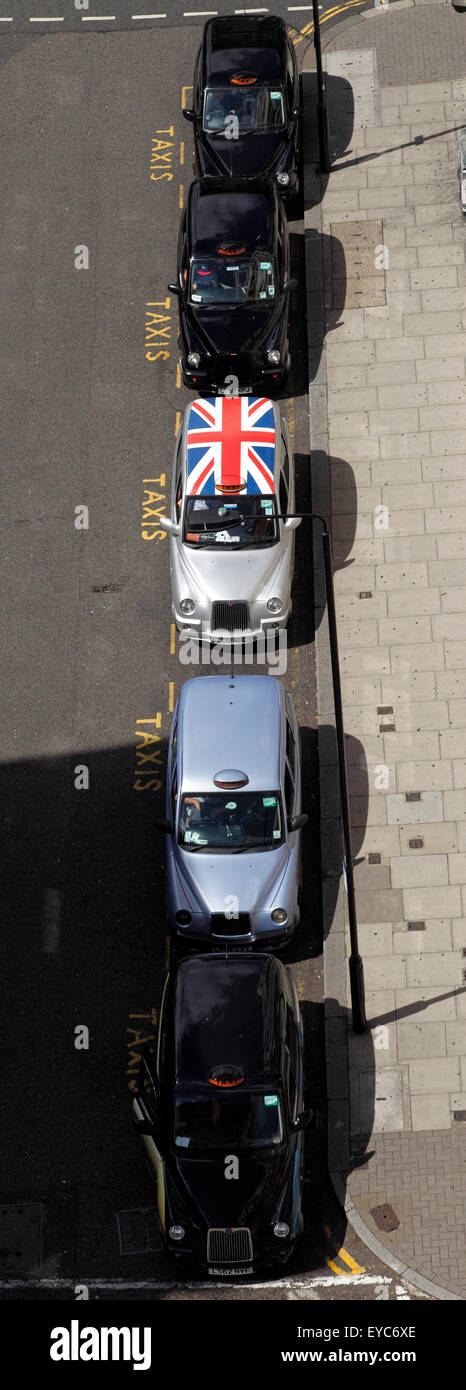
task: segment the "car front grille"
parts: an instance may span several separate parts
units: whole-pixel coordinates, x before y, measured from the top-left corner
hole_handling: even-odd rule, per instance
[[[251,935],[251,919],[249,914],[240,912],[234,917],[229,918],[224,913],[213,913],[211,916],[211,930],[213,935],[225,937]]]
[[[225,355],[217,355],[214,360],[213,370],[216,382],[219,387],[224,387],[227,377],[236,376],[241,386],[247,386],[251,384],[251,370],[250,361],[247,354],[239,354],[232,357]]]
[[[212,603],[212,632],[218,632],[225,631],[229,632],[250,630],[250,620],[249,605],[241,601],[219,601]]]
[[[251,1232],[248,1228],[242,1228],[224,1229],[218,1228],[209,1230],[207,1236],[207,1260],[209,1264],[234,1266],[252,1262],[253,1258],[253,1252]]]

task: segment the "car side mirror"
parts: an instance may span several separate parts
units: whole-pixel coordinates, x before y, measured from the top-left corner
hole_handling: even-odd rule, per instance
[[[298,281],[296,277],[292,277],[285,280],[283,284],[283,293],[289,292],[297,287]]]
[[[158,517],[158,523],[163,531],[178,536],[180,533],[180,524],[166,517]]]
[[[161,831],[166,833],[173,834],[174,832],[174,827],[171,822],[167,819],[163,818],[156,818],[153,823],[156,828]]]
[[[284,525],[285,529],[292,531],[296,529],[300,525],[302,518],[300,517],[295,517],[291,516],[285,520]]]
[[[181,296],[183,292],[181,288],[178,284],[172,283],[167,286],[168,290],[173,294],[179,297]]]
[[[195,119],[195,111],[191,108],[183,108],[182,113],[184,118],[188,121],[192,123]]]
[[[301,829],[308,823],[309,817],[307,813],[301,813],[292,817],[288,817],[288,830],[291,832]]]
[[[315,1116],[315,1113],[313,1109],[309,1108],[302,1111],[296,1118],[296,1119],[290,1122],[292,1130],[297,1131],[301,1131],[309,1127],[314,1120]]]

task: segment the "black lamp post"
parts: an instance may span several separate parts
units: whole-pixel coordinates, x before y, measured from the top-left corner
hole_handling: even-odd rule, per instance
[[[327,174],[331,171],[330,141],[328,111],[325,99],[322,64],[318,0],[312,0],[313,10],[314,36],[314,43],[316,59],[318,96],[317,101],[317,114],[320,161],[320,168],[322,173]]]

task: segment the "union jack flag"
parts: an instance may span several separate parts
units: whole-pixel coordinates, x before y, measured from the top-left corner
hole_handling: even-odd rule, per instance
[[[226,397],[196,399],[191,407],[188,421],[187,450],[188,494],[192,495],[246,492],[250,494],[274,494],[275,423],[272,402],[266,398]]]

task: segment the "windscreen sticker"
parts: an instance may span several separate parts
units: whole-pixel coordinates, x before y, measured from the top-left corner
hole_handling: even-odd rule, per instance
[[[201,302],[202,300],[202,296],[198,294],[194,293],[192,295],[192,300],[194,301]]]
[[[271,91],[270,95],[272,99],[276,100],[280,100],[281,98],[281,92],[275,92]]]
[[[228,264],[226,267],[227,271],[236,271],[240,270],[238,265],[234,265]]]
[[[273,834],[273,838],[278,839],[282,838],[281,837],[281,833],[279,829],[274,829]]]
[[[229,810],[234,810],[238,807],[236,802],[228,802],[230,803],[226,803],[226,809]]]
[[[273,504],[270,502],[261,499],[261,507],[264,512],[268,515],[273,514]]]
[[[268,293],[270,296],[274,296],[275,292],[274,288],[273,286],[269,286],[268,289]]]
[[[261,298],[265,298],[266,296],[266,292],[264,291],[260,291],[259,293],[259,297]]]
[[[177,1146],[185,1148],[189,1147],[190,1141],[189,1136],[176,1136],[175,1142]]]
[[[264,1106],[278,1106],[278,1095],[268,1095],[264,1096]]]
[[[240,539],[239,536],[232,535],[230,531],[226,530],[224,531],[220,531],[215,533],[216,542],[224,544],[225,543],[239,543]]]
[[[261,262],[260,265],[260,269],[263,270],[270,270],[271,268],[271,263],[269,262]]]
[[[275,807],[277,803],[275,797],[263,797],[263,804],[264,808],[271,807]]]

